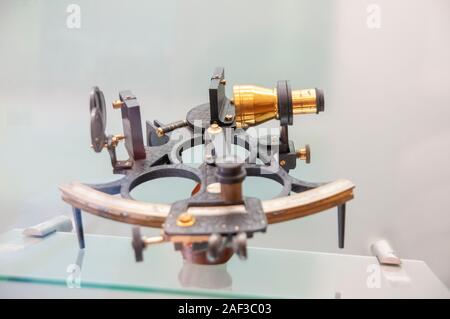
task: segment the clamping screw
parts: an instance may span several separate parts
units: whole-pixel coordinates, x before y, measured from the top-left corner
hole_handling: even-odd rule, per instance
[[[302,160],[306,160],[305,161],[308,165],[310,162],[311,157],[310,156],[310,147],[308,144],[304,146],[306,147],[297,150],[296,154],[298,159]]]

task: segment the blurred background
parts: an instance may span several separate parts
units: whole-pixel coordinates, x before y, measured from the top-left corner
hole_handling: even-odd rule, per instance
[[[273,87],[277,80],[289,79],[294,88],[321,87],[325,93],[326,108],[324,113],[295,118],[290,133],[297,146],[311,144],[312,164],[299,164],[293,175],[305,180],[328,181],[338,178],[348,178],[356,184],[355,200],[348,204],[346,249],[337,249],[336,211],[330,211],[287,223],[271,226],[266,234],[257,236],[250,244],[255,246],[368,255],[371,244],[378,239],[387,238],[401,258],[424,260],[445,284],[450,287],[450,35],[450,2],[445,0],[361,0],[217,1],[213,0],[167,1],[1,0],[0,8],[0,232],[35,224],[59,214],[71,215],[71,208],[60,199],[58,185],[74,180],[93,182],[113,180],[108,153],[96,154],[90,147],[88,100],[91,86],[97,85],[104,91],[108,107],[108,132],[121,133],[121,115],[109,106],[120,90],[131,89],[141,102],[143,119],[170,122],[181,119],[190,108],[208,101],[209,77],[216,66],[225,67],[229,97],[232,84],[252,84]],[[150,201],[168,203],[188,196],[194,185],[192,181],[167,179],[149,182],[136,190],[136,197]],[[131,226],[84,214],[86,232],[130,236]],[[250,179],[245,185],[245,192],[265,198],[277,193],[279,186],[271,181]],[[158,232],[148,228],[147,234]]]

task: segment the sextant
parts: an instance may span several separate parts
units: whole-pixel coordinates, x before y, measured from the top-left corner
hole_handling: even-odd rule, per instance
[[[233,87],[233,99],[228,99],[225,93],[226,82],[223,68],[216,68],[210,80],[209,93],[209,102],[192,108],[188,111],[185,119],[166,125],[156,120],[146,122],[146,131],[144,136],[138,99],[129,91],[119,92],[119,99],[113,102],[113,108],[121,110],[123,134],[111,135],[106,132],[106,109],[104,95],[98,87],[94,87],[90,96],[91,145],[96,153],[106,149],[109,153],[114,174],[122,175],[114,182],[98,184],[69,183],[60,187],[63,200],[73,207],[74,218],[80,249],[85,247],[81,211],[118,221],[135,225],[132,230],[132,244],[137,262],[143,260],[143,250],[148,246],[164,242],[171,242],[187,261],[200,264],[214,264],[225,263],[234,253],[242,259],[247,258],[247,240],[258,232],[265,232],[269,224],[288,221],[337,207],[338,217],[338,247],[344,247],[345,213],[345,203],[353,198],[354,184],[348,180],[342,179],[327,183],[306,182],[289,175],[289,171],[295,168],[298,159],[310,163],[310,146],[295,149],[294,143],[289,137],[288,127],[293,124],[293,116],[299,114],[316,114],[324,111],[324,93],[318,89],[292,90],[289,81],[278,81],[276,87],[271,89],[250,85],[237,85]],[[164,177],[181,177],[193,180],[198,184],[190,196],[171,205],[138,201],[130,195],[132,189],[147,181]],[[263,201],[257,198],[243,195],[242,183],[246,176],[254,176],[271,179],[281,184],[282,190],[275,198]],[[181,153],[197,145],[204,145],[203,162],[197,167],[183,163]],[[248,133],[248,129],[273,119],[279,120],[279,132],[256,137]],[[161,236],[147,237],[141,235],[139,226],[161,228]],[[243,146],[249,154],[245,159],[229,153],[233,145]],[[129,157],[120,161],[116,155],[116,146],[123,141]]]

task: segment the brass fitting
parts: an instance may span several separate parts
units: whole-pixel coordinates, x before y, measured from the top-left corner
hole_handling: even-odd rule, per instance
[[[156,130],[158,137],[161,137],[165,135],[165,134],[164,130],[160,127],[159,126]]]
[[[277,94],[276,89],[265,88],[252,85],[237,85],[233,87],[233,99],[236,113],[235,117],[236,121],[240,126],[244,127],[256,125],[270,120],[277,117]]]
[[[124,104],[125,103],[120,100],[115,100],[112,104],[113,108],[116,109],[120,109]]]
[[[177,219],[177,226],[183,227],[187,227],[192,226],[195,222],[195,217],[191,214],[187,213],[183,213],[179,215]]]
[[[120,141],[125,139],[125,136],[120,134],[118,134],[111,137],[111,142],[109,146],[107,142],[103,146],[103,148],[107,148],[108,146],[115,147],[119,144]],[[91,148],[93,148],[93,146],[91,143]]]
[[[116,147],[120,141],[125,139],[125,136],[124,135],[118,134],[119,135],[115,135],[112,137],[111,144],[114,147]]]
[[[310,163],[310,147],[308,144],[304,146],[306,147],[297,150],[296,154],[298,159],[303,160],[308,164]]]
[[[279,119],[278,100],[277,88],[266,88],[253,85],[237,85],[233,87],[233,102],[235,106],[236,117],[235,117],[238,127],[246,127],[260,124],[273,119]],[[317,113],[323,111],[323,93],[318,89],[313,89],[291,90],[290,95],[293,115],[302,114],[308,114]]]

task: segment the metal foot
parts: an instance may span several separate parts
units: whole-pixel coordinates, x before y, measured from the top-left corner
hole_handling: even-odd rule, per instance
[[[338,242],[339,248],[344,248],[345,230],[345,220],[346,210],[346,206],[347,205],[343,204],[339,206],[338,207]]]
[[[83,228],[81,210],[78,208],[72,207],[73,211],[73,215],[74,219],[75,227],[77,235],[79,246],[80,249],[84,249],[85,247],[84,233]]]

